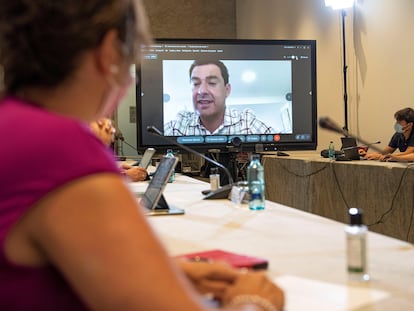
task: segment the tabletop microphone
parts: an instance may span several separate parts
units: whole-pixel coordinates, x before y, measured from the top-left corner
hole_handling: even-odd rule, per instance
[[[375,141],[377,142],[373,142],[368,144],[359,145],[350,147],[342,148],[342,150],[348,150],[358,148],[364,148],[369,147],[376,144],[380,144],[382,142],[380,141]]]
[[[319,120],[319,126],[322,128],[332,131],[348,136],[344,129],[340,128],[335,122],[328,117],[321,117]]]
[[[368,147],[376,144],[380,144],[382,142],[380,141],[375,141],[377,142],[373,142],[368,144],[360,145],[360,147]]]
[[[218,162],[208,157],[203,154],[198,152],[193,149],[188,147],[185,145],[180,143],[175,140],[165,136],[163,134],[158,128],[152,125],[147,126],[147,131],[152,134],[158,136],[163,139],[189,152],[198,156],[220,168],[224,171],[228,178],[229,184],[222,186],[216,190],[209,192],[203,199],[226,199],[228,198],[234,184],[233,178],[230,172],[225,166]]]
[[[381,149],[374,145],[380,143],[380,141],[373,143],[369,143],[360,137],[355,135],[353,135],[346,130],[341,128],[332,120],[328,117],[321,117],[319,120],[319,125],[321,128],[342,134],[345,136],[354,138],[360,143],[365,146],[369,146],[376,151],[381,153],[382,151]]]
[[[116,131],[114,135],[114,139],[115,139],[119,140],[124,141],[125,139],[121,131]]]
[[[116,131],[114,135],[114,139],[119,140],[122,142],[120,143],[124,143],[134,150],[137,151],[138,151],[136,147],[126,141],[121,131],[119,130],[117,131]]]

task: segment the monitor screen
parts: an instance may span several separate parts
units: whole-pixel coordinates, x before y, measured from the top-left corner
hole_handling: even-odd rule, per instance
[[[225,152],[237,142],[243,151],[311,150],[316,149],[317,143],[316,84],[316,40],[269,40],[157,39],[152,45],[142,47],[143,60],[137,74],[137,137],[139,150],[154,146],[158,151],[176,146],[170,142],[147,132],[147,126],[154,126],[171,139],[203,152],[213,149]]]

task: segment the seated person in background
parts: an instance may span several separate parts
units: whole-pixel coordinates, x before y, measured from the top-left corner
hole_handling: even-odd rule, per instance
[[[90,127],[94,133],[104,144],[104,145],[109,147],[114,140],[114,137],[116,130],[112,124],[112,120],[109,118],[102,118],[98,120],[90,123]]]
[[[89,128],[89,123],[112,114],[133,80],[129,70],[133,64],[139,64],[139,46],[151,44],[141,0],[73,0],[67,1],[45,0],[0,0],[0,116],[0,145],[9,146],[12,136],[13,152],[1,153],[0,172],[7,177],[0,188],[0,310],[77,310],[204,311],[213,309],[205,305],[201,294],[208,293],[220,301],[224,310],[241,311],[283,310],[283,292],[263,273],[248,271],[244,272],[216,263],[178,262],[171,259],[144,215],[143,209],[121,175],[111,152],[96,137]]]
[[[414,133],[413,129],[414,119],[414,110],[410,108],[405,108],[396,112],[394,115],[396,122],[394,126],[395,132],[390,141],[388,145],[384,149],[381,153],[367,153],[364,157],[370,160],[379,160],[384,161],[392,157],[393,160],[407,160],[406,157],[413,157],[414,149]],[[392,153],[397,149],[399,149],[400,153],[394,154]]]
[[[265,134],[274,133],[274,130],[258,119],[250,109],[240,111],[226,107],[226,98],[230,95],[231,89],[228,70],[224,63],[218,60],[195,60],[189,71],[192,88],[192,98],[194,111],[180,111],[177,115],[176,119],[168,122],[164,126],[164,135],[169,136],[196,135],[221,135],[244,134]]]
[[[102,118],[89,124],[92,130],[96,135],[106,146],[110,146],[114,139],[115,129],[112,124],[111,118]],[[126,175],[131,181],[135,182],[140,181],[144,181],[147,177],[147,173],[146,169],[139,167],[132,166],[127,164],[121,164],[120,169],[121,169],[121,173]]]

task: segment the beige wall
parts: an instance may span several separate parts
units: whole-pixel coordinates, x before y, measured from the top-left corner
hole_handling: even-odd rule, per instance
[[[414,27],[414,0],[357,0],[355,8],[347,10],[345,22],[348,71],[348,82],[349,128],[352,133],[358,134],[369,141],[382,140],[381,146],[385,146],[393,132],[393,115],[396,110],[409,106],[413,107],[414,60],[412,56],[414,49],[414,43],[411,38],[411,31]],[[341,18],[340,11],[334,11],[324,6],[324,0],[237,0],[237,32],[239,38],[290,39],[317,39],[318,116],[330,116],[342,126],[344,122]],[[329,140],[333,139],[339,148],[341,135],[319,130],[319,149],[327,148]]]
[[[414,107],[414,60],[413,56],[414,44],[411,33],[414,28],[414,1],[410,0],[367,0],[359,2],[355,22],[354,40],[355,44],[357,75],[357,94],[359,98],[356,109],[359,117],[359,129],[361,134],[372,140],[381,139],[384,143],[388,143],[387,139],[393,132],[392,125],[394,121],[393,115],[396,110],[405,107]]]

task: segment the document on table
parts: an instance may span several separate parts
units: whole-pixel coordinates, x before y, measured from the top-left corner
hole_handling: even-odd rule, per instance
[[[273,280],[284,290],[286,303],[284,311],[316,310],[321,311],[347,311],[352,310],[375,303],[390,296],[389,292],[373,289],[367,286],[363,287],[341,285],[313,280],[289,275],[282,275]]]

